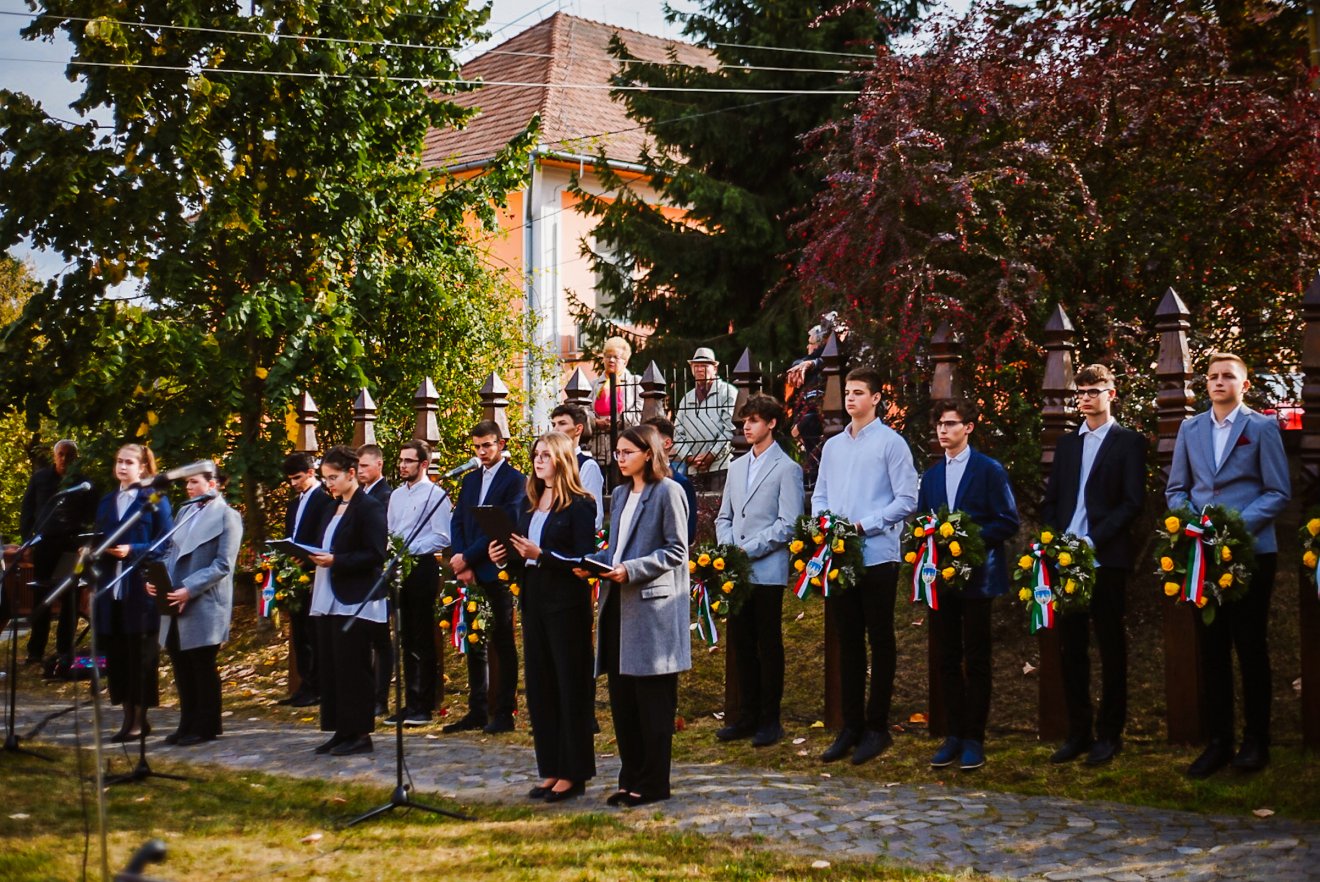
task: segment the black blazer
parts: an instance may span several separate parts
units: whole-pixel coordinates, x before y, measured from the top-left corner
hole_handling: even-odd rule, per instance
[[[496,581],[498,569],[490,560],[488,554],[489,539],[477,524],[474,509],[478,506],[481,489],[482,470],[478,469],[463,479],[452,519],[452,550],[461,553],[481,583],[490,583]],[[506,461],[496,472],[484,504],[504,508],[511,521],[517,522],[521,508],[526,504],[525,476]]]
[[[388,502],[393,489],[389,483],[383,477],[372,486],[368,495],[379,502],[388,509]]]
[[[327,522],[334,512],[336,503],[322,485],[313,491],[295,536],[294,525],[298,504],[298,497],[294,497],[286,510],[285,527],[285,537],[301,544],[319,546]]]
[[[1109,430],[1098,451],[1085,488],[1085,498],[1090,537],[1095,545],[1096,560],[1100,566],[1129,569],[1133,566],[1136,550],[1131,528],[1144,507],[1147,439],[1139,433],[1115,423]],[[1083,444],[1079,433],[1072,430],[1059,438],[1041,509],[1042,524],[1058,530],[1066,530],[1075,513],[1080,476]]]
[[[590,607],[592,597],[588,583],[572,574],[572,565],[556,557],[578,558],[595,551],[595,501],[589,495],[574,498],[564,510],[551,510],[543,527],[540,544],[542,554],[536,565],[526,567],[524,575],[526,587],[522,597],[524,607],[548,612],[559,611],[579,605]],[[523,510],[518,520],[518,533],[527,536],[533,511]]]
[[[356,604],[362,602],[381,574],[387,555],[387,520],[385,507],[365,493],[358,491],[352,496],[334,534],[330,548],[334,560],[330,568],[331,586],[335,597],[343,604]]]

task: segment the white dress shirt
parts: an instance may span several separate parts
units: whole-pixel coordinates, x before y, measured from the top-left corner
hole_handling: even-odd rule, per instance
[[[527,539],[537,547],[541,547],[543,530],[549,514],[549,510],[543,511],[538,509],[533,512],[529,523]],[[528,566],[537,566],[539,561],[529,559],[524,563]],[[543,548],[541,553],[545,553]]]
[[[503,463],[503,459],[496,461],[496,464],[488,468],[483,467],[481,479],[481,487],[478,501],[478,505],[483,505],[496,473]]]
[[[413,556],[434,555],[450,544],[451,534],[452,506],[440,487],[424,475],[414,483],[406,482],[395,488],[389,499],[387,510],[388,533],[406,540],[411,536],[409,551]],[[418,521],[432,511],[428,525],[418,528]]]
[[[618,538],[611,537],[613,555],[611,559],[612,565],[617,566],[622,558],[623,549],[629,537],[633,521],[641,495],[639,491],[630,491],[620,516]]]
[[[122,522],[138,494],[138,489],[134,488],[122,489],[116,494],[116,510],[118,520]],[[116,582],[111,596],[116,600],[123,600],[124,582],[122,577],[123,565],[123,560],[117,560],[115,570]]]
[[[911,452],[903,438],[877,418],[853,436],[852,425],[823,444],[817,480],[812,496],[812,510],[815,515],[827,509],[860,525],[864,536],[864,566],[899,561],[900,530],[894,529],[916,510],[918,477]]]
[[[953,457],[946,456],[945,463],[946,467],[945,478],[947,503],[951,511],[955,510],[958,490],[961,484],[971,452],[971,448],[968,444],[960,453]]]
[[[1221,466],[1227,451],[1227,445],[1232,429],[1233,424],[1240,415],[1242,405],[1238,404],[1221,422],[1215,419],[1213,409],[1210,413],[1212,428],[1212,437],[1214,448],[1214,460],[1216,468]]]
[[[750,459],[748,465],[748,470],[746,482],[746,489],[749,493],[755,485],[758,474],[767,459],[764,454],[771,449],[768,445],[765,451],[758,455],[754,450],[749,451]]]
[[[588,457],[580,463],[579,468],[580,479],[584,489],[594,497],[596,510],[595,521],[595,528],[598,532],[602,528],[604,511],[603,500],[604,492],[604,475],[598,463],[592,457]]]
[[[1091,430],[1085,422],[1078,431],[1082,441],[1082,457],[1079,478],[1078,496],[1072,520],[1065,532],[1084,538],[1090,545],[1089,530],[1089,516],[1086,508],[1085,495],[1086,486],[1098,452],[1115,421],[1111,416],[1101,427]]]
[[[293,539],[298,533],[299,527],[306,508],[313,493],[322,491],[320,482],[314,480],[311,485],[307,490],[300,494],[291,535],[287,538]]]

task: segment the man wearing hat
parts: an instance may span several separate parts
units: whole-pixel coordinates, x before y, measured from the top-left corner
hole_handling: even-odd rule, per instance
[[[694,388],[683,397],[675,415],[674,465],[683,464],[680,469],[691,475],[723,471],[727,469],[733,432],[733,415],[737,392],[732,385],[718,378],[717,373],[719,364],[712,349],[700,346],[689,361],[695,382]]]

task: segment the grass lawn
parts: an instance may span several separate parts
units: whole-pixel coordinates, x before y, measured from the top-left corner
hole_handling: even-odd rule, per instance
[[[377,788],[161,763],[159,771],[184,771],[199,778],[189,783],[158,781],[112,788],[107,792],[111,871],[121,869],[137,846],[152,836],[166,841],[167,862],[148,868],[147,874],[163,879],[239,880],[260,877],[285,880],[368,880],[401,878],[607,880],[789,880],[818,878],[934,882],[951,877],[872,863],[832,861],[829,870],[812,869],[812,859],[695,835],[666,832],[636,813],[627,822],[605,814],[577,814],[533,808],[448,807],[478,816],[475,822],[452,821],[418,813],[399,813],[352,828],[341,828],[343,819],[388,799],[387,791]],[[65,750],[54,767],[30,758],[11,758],[0,778],[0,878],[10,882],[63,882],[80,877],[84,851],[84,818],[71,750]],[[88,846],[88,877],[100,877],[91,786],[83,788],[93,834]]]

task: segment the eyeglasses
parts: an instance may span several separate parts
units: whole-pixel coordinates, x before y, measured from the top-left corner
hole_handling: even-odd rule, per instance
[[[639,454],[643,451],[637,450],[631,450],[622,449],[614,451],[613,456],[616,461],[622,461],[635,454]]]
[[[537,461],[547,461],[552,459],[552,456],[549,452],[539,451],[533,454],[533,459]]]
[[[413,458],[400,457],[398,460],[398,464],[417,464],[420,460]]]
[[[1111,391],[1108,387],[1103,388],[1080,388],[1075,391],[1075,396],[1078,398],[1092,399],[1101,396],[1104,392]]]
[[[943,421],[936,422],[936,429],[952,429],[960,425],[963,425],[965,421],[959,420],[947,420]]]

